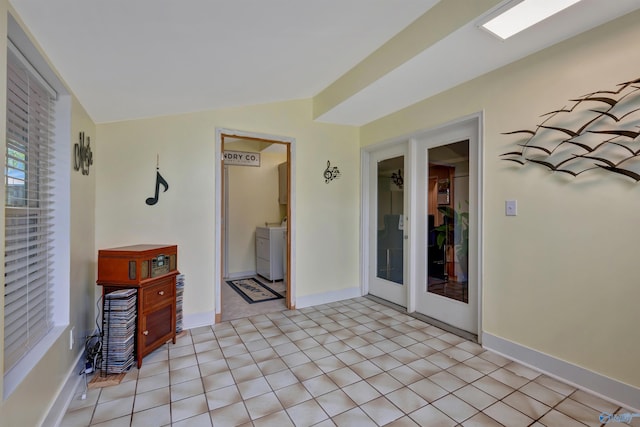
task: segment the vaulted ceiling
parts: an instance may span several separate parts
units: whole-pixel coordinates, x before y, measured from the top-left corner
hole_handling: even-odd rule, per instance
[[[100,123],[314,97],[314,115],[317,120],[334,123],[362,125],[639,8],[640,0],[585,0],[504,42],[478,27],[482,22],[507,2],[498,0],[326,0],[316,2],[297,0],[11,0],[10,3],[94,121]]]

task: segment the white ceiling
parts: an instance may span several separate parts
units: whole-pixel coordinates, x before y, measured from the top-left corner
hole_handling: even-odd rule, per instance
[[[438,0],[133,0],[9,0],[12,5],[95,122],[99,123],[313,97],[357,64],[433,6]],[[567,38],[639,8],[640,0],[584,0],[555,17],[503,42],[477,27],[480,16],[317,118],[326,122],[362,125]]]

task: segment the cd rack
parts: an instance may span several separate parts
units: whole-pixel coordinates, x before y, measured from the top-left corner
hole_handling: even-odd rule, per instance
[[[184,274],[178,274],[176,277],[176,334],[181,333],[183,329],[183,325],[182,306],[183,302],[184,282],[184,278],[185,280]]]
[[[103,306],[103,338],[101,371],[102,375],[119,374],[128,370],[135,363],[135,342],[136,320],[137,292],[135,288],[128,288],[114,291],[104,295]]]

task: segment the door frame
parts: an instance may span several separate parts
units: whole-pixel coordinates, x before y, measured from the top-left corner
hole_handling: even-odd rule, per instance
[[[225,137],[239,138],[286,144],[288,153],[288,189],[289,195],[287,209],[287,269],[285,273],[287,281],[287,289],[286,306],[290,309],[295,309],[296,301],[296,264],[295,260],[296,248],[296,190],[295,170],[296,149],[295,138],[216,127],[215,144],[215,194],[214,209],[215,221],[214,244],[214,285],[215,307],[215,323],[220,323],[222,315],[221,286],[223,279],[224,270],[223,261],[223,241],[224,225],[222,221],[223,204],[225,195],[224,186],[224,170],[222,153],[223,141]]]
[[[484,151],[483,146],[484,124],[484,116],[483,111],[459,118],[435,127],[417,130],[409,134],[366,146],[361,148],[361,229],[360,262],[361,280],[360,287],[363,296],[369,292],[369,255],[370,241],[368,231],[370,216],[369,211],[370,195],[369,171],[371,152],[387,148],[395,144],[408,142],[408,156],[407,169],[405,173],[405,183],[409,183],[410,189],[408,193],[409,202],[407,215],[409,220],[405,222],[405,227],[410,227],[406,231],[409,237],[407,243],[405,283],[408,291],[407,312],[412,313],[416,311],[417,268],[424,264],[423,260],[418,259],[416,247],[420,242],[420,238],[413,233],[413,221],[418,213],[416,186],[411,184],[416,182],[417,176],[417,140],[423,138],[437,135],[452,129],[471,126],[478,142],[477,175],[477,192],[478,196],[476,206],[478,235],[477,244],[475,248],[477,255],[476,259],[478,296],[477,306],[478,326],[477,336],[478,342],[482,342],[482,327],[483,273],[484,258],[483,249],[484,224],[483,217],[484,197],[483,193],[484,171]]]

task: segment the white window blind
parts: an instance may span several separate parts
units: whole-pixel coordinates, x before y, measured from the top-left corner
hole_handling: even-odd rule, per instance
[[[11,49],[8,54],[7,87],[7,131],[5,161],[5,254],[4,373],[8,371],[41,339],[52,329],[52,294],[51,279],[53,260],[53,214],[52,210],[53,132],[55,97],[41,82],[42,78],[36,74],[26,61]]]

